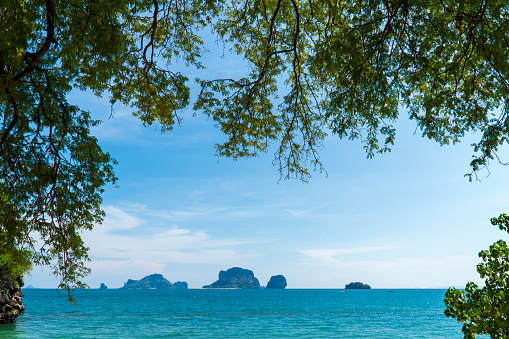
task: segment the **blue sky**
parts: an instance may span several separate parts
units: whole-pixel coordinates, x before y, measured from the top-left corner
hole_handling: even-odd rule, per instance
[[[442,147],[420,136],[404,110],[397,125],[396,143],[392,152],[368,160],[360,142],[328,137],[320,154],[329,176],[315,172],[308,184],[295,180],[279,181],[278,169],[272,166],[273,151],[258,158],[236,161],[215,157],[213,145],[225,139],[209,119],[199,114],[194,118],[190,110],[182,112],[183,124],[169,133],[161,134],[157,126],[145,127],[124,107],[115,107],[115,117],[110,119],[110,108],[107,98],[97,98],[90,94],[74,92],[68,101],[92,112],[94,118],[104,120],[103,124],[93,130],[104,150],[110,152],[119,163],[116,167],[119,187],[107,186],[103,206],[107,214],[103,224],[82,235],[90,251],[92,274],[84,280],[94,289],[103,282],[111,288],[120,288],[127,279],[139,279],[148,274],[161,273],[171,281],[188,281],[190,288],[199,288],[216,280],[219,271],[236,266],[251,269],[262,285],[266,284],[272,275],[283,274],[287,279],[289,288],[342,288],[351,281],[361,281],[375,288],[438,288],[464,285],[468,281],[481,282],[474,268],[479,261],[477,253],[499,239],[509,237],[489,224],[490,218],[508,210],[509,169],[493,163],[490,176],[485,172],[480,174],[481,182],[470,183],[462,176],[468,172],[472,151],[469,144],[477,139],[470,135],[459,145]],[[239,60],[227,57],[210,60],[205,76],[227,73],[235,75],[243,66]],[[58,285],[49,268],[36,268],[26,279],[26,285],[51,288]]]

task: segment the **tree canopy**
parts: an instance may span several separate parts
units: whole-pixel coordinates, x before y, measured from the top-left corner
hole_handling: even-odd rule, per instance
[[[66,99],[71,90],[88,90],[99,96],[108,94],[111,104],[128,105],[145,126],[157,123],[167,132],[180,122],[179,112],[191,104],[188,77],[174,70],[172,63],[179,58],[188,66],[202,68],[203,35],[211,30],[232,52],[240,55],[250,64],[243,78],[197,79],[201,92],[192,107],[209,116],[226,135],[226,142],[216,145],[217,155],[235,158],[256,156],[276,145],[275,162],[283,178],[295,177],[307,181],[311,169],[323,169],[318,153],[327,134],[350,139],[361,138],[368,156],[389,151],[395,140],[394,122],[398,119],[400,108],[406,108],[424,136],[443,144],[456,143],[468,132],[479,132],[480,140],[473,145],[472,175],[497,157],[498,147],[507,141],[509,122],[507,118],[509,4],[505,1],[474,0],[466,2],[428,0],[362,1],[233,0],[229,1],[203,0],[4,0],[0,5],[0,207],[1,254],[10,255],[21,250],[37,263],[52,264],[65,289],[80,285],[79,278],[86,274],[87,249],[79,233],[102,221],[101,196],[105,183],[115,183],[114,160],[90,133],[90,128],[99,122]]]

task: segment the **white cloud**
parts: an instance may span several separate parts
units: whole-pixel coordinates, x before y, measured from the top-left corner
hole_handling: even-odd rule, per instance
[[[144,221],[136,217],[125,212],[119,208],[112,206],[104,206],[103,209],[106,213],[106,217],[104,221],[101,225],[96,226],[95,229],[102,232],[107,232],[113,230],[121,230],[132,229],[143,225]]]
[[[178,222],[186,221],[194,219],[214,218],[215,219],[240,218],[248,218],[255,217],[260,214],[256,210],[249,208],[203,204],[192,208],[179,210],[163,211],[151,210],[145,205],[136,204],[129,206],[129,210],[135,213],[147,216],[161,218],[165,219],[169,221]]]
[[[307,256],[317,263],[327,265],[341,266],[342,264],[340,260],[334,257],[343,255],[365,253],[374,252],[399,248],[398,246],[386,245],[382,246],[363,247],[351,248],[329,249],[320,249],[304,250],[300,252]]]
[[[107,271],[122,271],[129,265],[133,263],[129,260],[94,260],[87,264],[87,266],[91,268],[92,270]]]
[[[204,230],[192,230],[170,225],[168,229],[158,230],[152,230],[144,232],[142,228],[147,226],[148,222],[132,215],[117,207],[111,206],[105,206],[106,216],[102,225],[98,225],[94,230],[83,234],[84,243],[90,247],[89,255],[93,260],[89,266],[95,271],[123,271],[129,268],[148,272],[161,271],[167,263],[194,263],[198,264],[209,263],[218,264],[234,260],[242,260],[260,255],[256,253],[248,253],[244,250],[239,252],[235,248],[242,245],[259,243],[267,241],[252,239],[243,239],[233,238],[217,239],[213,238]]]
[[[310,210],[299,210],[289,209],[285,209],[285,210],[290,216],[299,218],[312,216],[311,215]]]

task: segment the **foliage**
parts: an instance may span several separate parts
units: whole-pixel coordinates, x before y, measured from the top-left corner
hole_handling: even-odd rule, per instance
[[[30,259],[31,255],[30,253],[22,253],[25,254],[21,257],[14,258],[6,255],[0,255],[0,273],[8,275],[22,275],[32,270],[33,265]]]
[[[202,14],[211,10],[210,6],[201,1],[186,1],[181,3],[149,1],[112,1],[4,0],[0,5],[0,160],[0,254],[12,258],[21,258],[24,253],[36,264],[51,264],[55,274],[61,278],[60,288],[69,289],[85,286],[79,280],[91,271],[84,264],[88,259],[87,250],[79,234],[102,221],[101,194],[106,183],[116,183],[113,168],[115,161],[100,147],[96,138],[90,135],[90,128],[100,123],[90,118],[90,114],[67,102],[66,96],[72,89],[89,90],[100,96],[107,89],[112,103],[119,102],[135,107],[134,113],[147,125],[159,120],[164,130],[170,130],[177,118],[175,112],[189,103],[189,89],[183,84],[187,79],[182,75],[160,67],[157,58],[163,58],[169,63],[172,57],[181,55],[189,64],[199,65],[197,58],[199,38],[191,31],[205,22]]]
[[[473,146],[476,154],[471,163],[473,174],[495,157],[497,148],[508,140],[509,125],[507,106],[509,70],[508,25],[509,5],[507,1],[476,0],[467,2],[426,0],[400,1],[337,1],[325,0],[311,1],[281,0],[251,1],[231,0],[213,26],[220,38],[233,45],[232,51],[242,54],[250,66],[250,73],[241,79],[200,80],[202,90],[194,106],[213,118],[228,137],[226,142],[217,146],[218,154],[235,158],[257,155],[259,151],[266,151],[271,141],[280,145],[274,157],[284,177],[295,176],[304,180],[309,177],[308,164],[322,169],[318,152],[326,135],[331,134],[343,138],[362,138],[368,157],[389,151],[395,139],[394,123],[401,107],[408,107],[410,118],[416,121],[424,136],[437,141],[442,145],[457,142],[468,132],[479,131],[482,139]],[[278,86],[278,79],[284,79],[286,87]],[[279,106],[273,107],[280,94]]]
[[[27,251],[17,251],[15,258],[11,255],[5,254],[0,254],[0,296],[4,293],[8,293],[12,287],[19,288],[20,281],[19,277],[32,269],[32,262],[31,260],[32,254]],[[11,283],[4,283],[9,282]]]
[[[463,324],[462,330],[465,338],[475,338],[475,334],[486,334],[494,338],[509,338],[509,248],[505,240],[499,240],[487,250],[480,251],[479,257],[484,261],[476,266],[481,279],[485,279],[485,285],[482,289],[472,282],[468,283],[464,291],[452,287],[447,291],[445,302],[446,306],[445,315],[456,319]],[[502,230],[509,232],[509,215],[502,214],[497,218],[491,218],[492,225],[497,226]]]
[[[389,151],[395,139],[394,123],[400,107],[406,107],[424,135],[443,144],[458,142],[467,132],[478,131],[482,138],[474,145],[473,174],[497,156],[497,148],[508,140],[509,124],[507,110],[509,59],[507,44],[509,2],[476,0],[466,2],[427,0],[400,1],[274,0],[149,0],[3,0],[0,5],[0,170],[0,248],[13,257],[16,252],[27,253],[35,264],[52,264],[63,288],[81,286],[80,278],[90,272],[84,265],[88,258],[80,233],[102,222],[101,195],[107,183],[115,183],[114,160],[90,133],[90,128],[100,123],[65,99],[71,90],[87,90],[99,95],[108,94],[112,106],[117,103],[130,106],[145,126],[157,123],[167,132],[181,121],[178,112],[190,104],[188,77],[172,69],[172,63],[180,58],[186,65],[202,68],[201,57],[204,50],[201,35],[207,27],[233,52],[242,55],[250,66],[245,77],[238,79],[198,79],[201,91],[193,107],[212,118],[227,137],[227,141],[216,146],[218,155],[238,158],[256,156],[276,144],[275,162],[283,178],[296,177],[306,181],[310,175],[309,167],[322,170],[318,152],[328,133],[341,138],[362,138],[368,156]]]

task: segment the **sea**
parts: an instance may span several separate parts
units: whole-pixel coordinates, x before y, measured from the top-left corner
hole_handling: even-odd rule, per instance
[[[0,338],[207,338],[415,338],[463,338],[461,324],[443,314],[445,289],[394,289],[349,290],[327,289],[244,290],[226,289],[151,290],[95,289],[73,291],[76,305],[68,303],[65,292],[52,289],[24,289],[23,301],[27,311],[14,324],[0,325]]]

